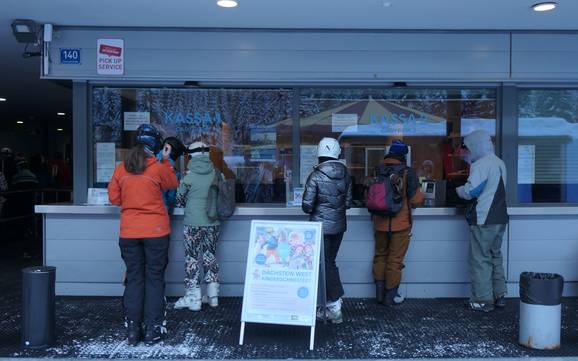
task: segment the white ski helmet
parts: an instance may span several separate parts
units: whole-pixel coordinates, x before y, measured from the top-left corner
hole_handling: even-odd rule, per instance
[[[341,149],[339,143],[336,139],[326,137],[321,140],[318,145],[317,154],[318,157],[327,157],[331,158],[338,159],[341,152]]]
[[[193,157],[198,156],[205,155],[209,153],[210,149],[205,143],[198,141],[189,145],[188,150],[187,152]]]

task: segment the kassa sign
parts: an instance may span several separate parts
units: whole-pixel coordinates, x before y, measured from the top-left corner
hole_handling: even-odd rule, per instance
[[[102,75],[124,75],[124,39],[97,39],[97,74]]]

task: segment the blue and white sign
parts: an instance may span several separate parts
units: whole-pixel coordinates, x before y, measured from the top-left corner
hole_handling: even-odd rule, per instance
[[[77,65],[81,64],[81,49],[75,48],[61,48],[60,51],[60,64],[70,64]]]

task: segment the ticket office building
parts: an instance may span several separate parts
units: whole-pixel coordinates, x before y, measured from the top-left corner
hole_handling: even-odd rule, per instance
[[[466,181],[469,171],[468,151],[462,147],[463,136],[476,129],[486,129],[493,137],[497,152],[508,165],[507,191],[511,221],[503,245],[510,296],[517,296],[519,273],[526,270],[562,273],[567,281],[566,294],[577,294],[578,226],[578,67],[567,53],[578,55],[578,34],[497,32],[483,33],[220,31],[62,28],[50,46],[51,59],[57,59],[59,50],[73,47],[81,51],[83,63],[74,65],[51,62],[42,69],[45,79],[73,79],[74,97],[74,204],[37,206],[37,211],[45,216],[45,264],[57,266],[57,293],[69,295],[121,295],[124,268],[118,249],[118,208],[86,205],[87,188],[105,188],[113,167],[134,144],[135,126],[145,121],[155,125],[167,136],[177,136],[186,144],[199,140],[211,144],[211,159],[227,177],[236,179],[237,213],[223,225],[218,254],[222,268],[223,295],[242,295],[250,223],[252,219],[304,220],[298,200],[306,178],[316,162],[315,146],[323,136],[337,138],[354,183],[354,208],[348,211],[348,229],[338,259],[347,297],[366,297],[372,294],[373,237],[371,220],[364,207],[364,190],[393,139],[403,139],[410,147],[408,162],[433,194],[424,207],[414,210],[414,229],[401,288],[408,297],[464,297],[469,290],[467,260],[469,236],[460,201],[453,190]],[[183,292],[182,209],[173,211],[170,260],[167,272],[168,294],[177,296]],[[123,39],[123,67],[121,75],[102,75],[97,72],[98,39]],[[186,159],[177,166],[183,170]]]

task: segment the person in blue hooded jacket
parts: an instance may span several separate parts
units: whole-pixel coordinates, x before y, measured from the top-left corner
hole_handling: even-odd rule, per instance
[[[470,228],[469,266],[471,282],[471,294],[468,307],[474,311],[490,312],[496,307],[505,307],[506,303],[504,298],[507,293],[501,248],[502,240],[508,221],[505,187],[506,181],[506,168],[504,162],[494,154],[494,149],[490,134],[483,130],[476,130],[464,138],[464,143],[470,152],[471,167],[469,177],[466,184],[456,189],[458,196],[463,199],[472,201],[468,208],[466,215]]]
[[[181,179],[181,174],[177,169],[176,164],[179,158],[183,155],[186,150],[186,148],[182,142],[178,138],[174,137],[168,137],[164,139],[162,149],[164,149],[166,144],[170,146],[170,152],[168,160],[173,168],[176,172],[177,179]],[[163,199],[166,206],[169,210],[174,206],[175,202],[176,193],[176,189],[171,189],[163,192]],[[158,162],[163,160],[163,151],[161,150],[157,155]]]

